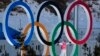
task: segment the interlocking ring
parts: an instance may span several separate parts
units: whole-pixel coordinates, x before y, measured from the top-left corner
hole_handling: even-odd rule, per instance
[[[52,39],[52,48],[53,56],[57,56],[55,50],[54,40],[57,32],[59,28],[60,28],[62,24],[60,22],[55,28],[53,32]],[[77,32],[72,24],[66,21],[65,20],[64,25],[69,26],[70,26],[75,34],[75,37],[77,37],[78,33]],[[74,45],[75,49],[75,50],[74,54],[77,50],[78,51],[77,47],[75,46]],[[73,55],[76,56],[76,54]],[[73,53],[72,52],[72,54],[73,54]]]
[[[4,36],[5,34],[6,39],[8,42],[10,44],[14,46],[20,46],[20,44],[17,40],[17,43],[9,33],[8,26],[8,20],[10,12],[14,7],[20,5],[26,12],[29,18],[30,19],[28,19],[31,23],[27,25],[22,33],[26,36],[24,41],[24,45],[27,45],[31,39],[34,31],[34,24],[36,27],[35,28],[35,34],[38,40],[44,45],[45,45],[44,47],[44,51],[43,55],[47,55],[46,56],[49,54],[49,46],[51,46],[51,49],[53,54],[50,54],[56,56],[55,48],[55,44],[59,41],[62,35],[63,31],[63,29],[65,30],[65,34],[68,40],[73,43],[75,48],[74,48],[75,50],[72,55],[75,56],[79,55],[77,54],[78,52],[78,45],[83,44],[88,40],[92,31],[92,22],[93,24],[92,19],[92,17],[91,12],[87,4],[86,4],[80,0],[79,0],[77,1],[76,1],[72,3],[71,4],[66,11],[64,17],[64,20],[63,18],[61,11],[58,5],[55,3],[51,1],[47,1],[42,3],[40,6],[37,16],[35,24],[34,23],[34,20],[32,12],[28,5],[26,3],[19,1],[14,2],[9,5],[6,10],[5,13],[3,25]],[[87,15],[88,23],[87,31],[83,39],[82,40],[78,40],[78,34],[73,25],[69,22],[68,21],[70,20],[70,16],[71,10],[77,5],[79,5],[83,7]],[[49,38],[48,33],[45,27],[40,23],[39,24],[39,19],[41,12],[44,7],[48,6],[49,5],[54,8],[57,13],[59,19],[59,23],[58,24],[54,29],[52,37],[52,42],[49,42]],[[58,34],[57,30],[60,28],[58,27],[61,27],[60,30],[58,37],[57,37],[55,41],[55,38],[57,32]],[[74,32],[75,37],[75,39],[71,33],[72,32]],[[71,28],[73,31],[70,30],[70,26]],[[65,21],[64,21],[65,18],[67,20]],[[44,39],[46,36],[46,40]],[[66,27],[63,26],[66,25]],[[42,35],[41,33],[42,31]]]
[[[9,44],[15,46],[19,46],[17,47],[21,46],[19,42],[17,40],[17,43],[9,33],[8,26],[8,20],[10,12],[14,7],[19,5],[21,7],[25,10],[27,14],[29,19],[28,19],[31,23],[32,21],[32,26],[30,31],[30,35],[29,33],[28,35],[25,39],[24,41],[24,45],[27,45],[29,42],[31,40],[34,28],[34,20],[32,12],[28,5],[26,3],[19,1],[15,1],[17,2],[12,2],[6,9],[3,23],[3,30],[5,37]]]
[[[86,42],[89,38],[91,34],[92,30],[92,22],[93,24],[92,19],[92,15],[90,10],[87,4],[86,5],[83,1],[80,0],[73,2],[68,8],[66,11],[64,19],[65,17],[66,21],[69,21],[70,19],[70,14],[72,9],[77,5],[81,5],[84,9],[87,15],[88,22],[87,25],[88,23],[87,31],[83,39],[82,40],[78,40],[74,39],[74,38],[71,33],[69,27],[66,27],[65,30],[66,35],[69,41],[70,41],[74,44],[82,44],[86,43]]]
[[[40,14],[43,8],[49,5],[54,8],[57,13],[59,19],[61,19],[62,25],[61,24],[61,29],[59,35],[55,41],[55,44],[58,42],[61,37],[63,30],[63,22],[64,22],[61,11],[58,5],[55,3],[51,1],[47,1],[42,3],[40,8],[38,12],[37,19],[36,23],[37,22],[39,22],[39,20]],[[36,35],[37,37],[37,38],[41,39],[40,42],[47,45],[51,45],[51,42],[46,41],[41,34],[39,27],[37,27],[35,33],[37,31]],[[37,35],[37,33],[38,33],[38,34]]]
[[[36,23],[35,21],[34,26],[37,26],[41,28],[46,36],[47,41],[49,41],[49,38],[48,33],[46,29],[41,23],[37,22]],[[29,24],[25,27],[25,28],[22,33],[26,36],[28,32],[28,30],[32,27],[31,23]],[[43,56],[45,55],[46,56],[50,55],[49,54],[49,46],[48,48],[45,44],[44,47]]]

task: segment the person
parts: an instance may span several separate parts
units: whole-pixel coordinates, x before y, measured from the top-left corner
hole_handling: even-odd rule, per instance
[[[71,44],[71,42],[66,43],[66,40],[65,40],[62,42],[57,44],[61,46],[61,52],[60,56],[67,56],[66,49],[67,51],[67,45]]]

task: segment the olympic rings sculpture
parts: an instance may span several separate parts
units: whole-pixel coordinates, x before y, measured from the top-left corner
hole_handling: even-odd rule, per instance
[[[37,19],[35,23],[34,21],[34,17],[31,10],[27,4],[21,1],[12,2],[6,9],[3,23],[3,30],[5,37],[9,44],[13,46],[18,46],[19,48],[21,45],[20,46],[20,42],[14,40],[10,34],[9,35],[8,24],[8,20],[10,12],[15,6],[19,6],[23,8],[26,12],[29,19],[28,20],[30,21],[30,25],[29,23],[25,28],[22,33],[25,35],[27,36],[24,38],[24,45],[28,45],[28,44],[32,37],[34,30],[35,32],[35,34],[37,38],[40,42],[40,43],[44,45],[44,51],[43,55],[47,56],[49,53],[49,47],[51,47],[50,49],[51,55],[56,56],[57,56],[56,53],[55,49],[55,45],[61,38],[63,32],[63,28],[64,29],[66,37],[66,39],[67,39],[72,43],[74,44],[73,50],[74,50],[71,54],[71,56],[78,56],[78,45],[82,45],[82,44],[86,43],[86,42],[89,38],[91,34],[92,30],[92,22],[93,24],[92,19],[92,15],[90,10],[87,4],[86,4],[81,0],[77,0],[75,1],[69,5],[65,12],[64,18],[61,11],[58,5],[54,2],[50,1],[46,1],[41,4],[38,12],[37,15],[36,19]],[[80,5],[85,11],[87,15],[88,24],[87,31],[83,38],[84,39],[78,40],[79,36],[78,38],[78,33],[74,27],[69,21],[70,19],[70,15],[71,11],[76,5]],[[49,5],[54,8],[57,13],[59,21],[59,22],[56,27],[55,27],[53,32],[52,35],[51,40],[53,41],[49,42],[49,36],[47,31],[45,27],[42,23],[39,22],[39,18],[42,10],[44,7],[49,6]],[[57,32],[60,27],[60,31],[58,37],[55,37],[58,32]],[[74,32],[75,37],[72,37],[74,36],[70,33],[73,32]],[[41,34],[41,32],[43,33],[45,34]],[[66,21],[63,20],[66,19]],[[73,31],[70,30],[72,29]]]

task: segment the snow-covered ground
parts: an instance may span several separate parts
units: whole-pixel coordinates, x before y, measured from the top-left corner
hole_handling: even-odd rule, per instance
[[[42,12],[41,11],[40,21],[44,26],[45,24],[45,26],[48,31],[48,33],[49,31],[51,35],[51,32],[55,26],[56,26],[59,21],[58,17],[52,13],[49,12],[51,11],[46,11],[44,8]],[[26,14],[14,12],[11,12],[15,15],[12,16],[11,14],[9,17],[9,26],[17,30],[18,31],[19,31],[20,25],[20,19],[21,21],[21,27],[23,28],[29,23],[28,20],[28,16],[27,18]],[[86,14],[81,6],[80,8],[79,6],[78,13],[78,22],[79,26],[78,24],[79,29],[78,27],[79,34],[81,37],[79,38],[83,38],[82,37],[86,31],[87,23],[87,18]],[[93,16],[93,31],[89,40],[87,42],[89,47],[90,45],[92,53],[94,48],[94,47],[96,43],[95,37],[96,38],[98,34],[99,32],[100,34],[100,28],[99,30],[100,26],[98,26],[100,23],[100,19],[97,19],[96,15],[95,17]],[[17,50],[6,42],[8,41],[5,40],[0,40],[0,46],[3,45],[1,46],[5,46],[6,53],[7,51],[9,54],[9,56],[16,56],[18,51],[19,51],[17,48]],[[29,2],[27,3],[31,9],[34,17],[35,19],[34,20],[36,21],[36,17],[39,7],[40,7],[38,3],[34,1],[35,2]],[[35,46],[39,44],[40,44],[37,40],[37,39],[34,35],[34,39],[33,37],[29,45],[33,46],[34,50],[35,49],[33,45],[31,44],[34,43],[35,43]],[[84,52],[84,49],[83,51],[82,46],[80,46],[79,49],[79,56],[82,56]],[[3,23],[3,18],[4,12],[0,12],[0,23]],[[68,46],[68,48],[67,52],[69,52],[68,55],[69,56],[71,51],[72,51],[72,48],[73,44],[72,46]],[[60,48],[61,47],[57,46],[57,54],[60,54]],[[2,53],[0,53],[0,56],[5,52],[4,49],[5,48],[1,48],[3,49]],[[94,15],[96,13],[91,13]],[[39,53],[37,50],[37,55]],[[64,38],[64,37],[65,36],[61,37]],[[84,33],[81,33],[82,32]]]

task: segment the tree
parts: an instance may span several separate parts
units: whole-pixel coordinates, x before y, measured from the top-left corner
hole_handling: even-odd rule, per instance
[[[100,44],[99,46],[95,45],[94,52],[93,51],[94,55],[95,56],[100,56]]]
[[[66,3],[69,2],[74,1],[72,0],[34,0],[40,4],[45,1],[53,1],[57,3],[57,4],[60,8],[63,14],[64,14],[65,10],[67,6]],[[49,8],[49,11],[55,14],[56,16],[56,12],[52,9],[53,8],[49,6],[46,8]]]
[[[100,46],[100,33],[99,33],[96,39]]]
[[[99,33],[96,39],[97,40],[97,44],[96,44],[93,52],[94,56],[100,56],[100,33]]]
[[[82,48],[84,49],[84,56],[92,56],[91,49],[91,47],[88,47],[87,43],[85,43]]]
[[[88,48],[87,44],[85,43],[82,48],[84,49],[84,56],[87,56],[87,52]]]
[[[20,36],[16,36],[17,40],[21,43],[21,47],[19,47],[22,53],[21,52],[21,56],[36,56],[36,53],[31,46],[28,45],[26,46],[25,47],[23,43],[25,42],[23,42],[26,36],[25,34],[20,34]],[[19,48],[17,46],[14,48]]]

